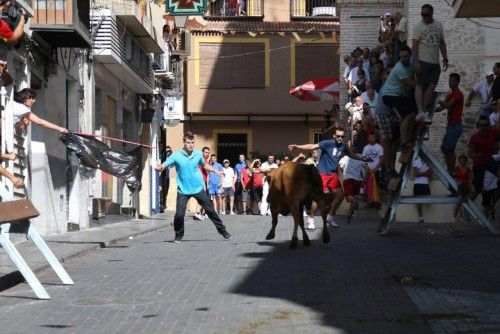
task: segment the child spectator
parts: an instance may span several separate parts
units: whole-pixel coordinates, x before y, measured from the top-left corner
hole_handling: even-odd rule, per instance
[[[413,171],[415,179],[414,184],[413,192],[415,196],[425,196],[430,195],[429,178],[431,177],[432,173],[428,165],[423,161],[418,156],[413,163],[412,168],[413,166]],[[419,217],[418,223],[423,223],[424,221],[423,216],[422,205],[417,203],[417,209]]]
[[[382,146],[376,142],[376,135],[371,133],[368,137],[368,144],[364,148],[362,154],[365,157],[371,159],[371,161],[367,163],[368,171],[367,179],[365,185],[365,192],[369,205],[377,205],[381,202],[380,195],[380,191],[378,187],[377,181],[382,159],[384,152]]]
[[[216,212],[220,214],[225,214],[222,207],[221,194],[222,190],[221,185],[221,177],[217,174],[213,172],[209,172],[208,175],[208,182],[207,180],[209,194],[213,202],[214,207]],[[210,160],[210,164],[215,168],[221,171],[224,170],[223,166],[217,162],[217,158],[215,154],[211,154]]]
[[[361,186],[365,179],[367,166],[365,162],[359,160],[355,160],[348,157],[349,156],[344,156],[339,162],[339,166],[343,172],[343,186],[344,190],[345,198],[349,203],[349,207],[347,215],[347,222],[350,223],[352,219],[353,214],[356,203],[356,198],[360,192]]]
[[[230,211],[230,215],[235,215],[234,210],[234,198],[235,192],[236,174],[234,170],[230,165],[230,161],[224,158],[223,165],[223,172],[224,174],[222,178],[222,211],[224,215],[226,208],[226,202],[229,197]]]

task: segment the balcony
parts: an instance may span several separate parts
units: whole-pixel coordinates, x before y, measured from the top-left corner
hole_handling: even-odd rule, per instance
[[[55,47],[77,47],[86,48],[91,45],[89,12],[90,12],[89,1],[65,0],[31,0],[30,4],[33,9],[33,16],[30,27],[33,31],[33,33],[41,37],[51,45]]]
[[[162,53],[163,51],[158,42],[156,32],[153,23],[145,14],[144,8],[139,5],[137,1],[129,0],[95,0],[95,7],[100,8],[105,8],[110,9],[115,16],[124,24],[133,36],[137,39],[144,49],[146,51],[150,53]]]
[[[337,17],[336,8],[336,0],[291,0],[291,14],[292,18],[297,19],[333,19]]]
[[[263,0],[242,0],[241,8],[238,0],[209,0],[207,11],[204,17],[208,19],[213,18],[218,19],[222,18],[227,19],[236,19],[240,18],[242,19],[251,17],[258,18],[262,18],[263,14]]]

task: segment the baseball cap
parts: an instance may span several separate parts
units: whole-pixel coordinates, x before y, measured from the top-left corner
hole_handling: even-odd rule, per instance
[[[228,159],[224,159],[223,162],[223,163],[227,163],[225,162],[229,163],[229,160]]]
[[[494,72],[490,70],[491,71],[488,71],[486,72],[485,77],[487,77],[495,74],[494,73]]]

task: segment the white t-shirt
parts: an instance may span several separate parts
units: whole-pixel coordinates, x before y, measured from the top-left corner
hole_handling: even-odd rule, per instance
[[[362,121],[363,119],[362,113],[362,109],[360,110],[358,109],[354,111],[352,115],[352,122],[353,126],[357,121]]]
[[[434,64],[439,64],[439,51],[440,41],[444,39],[443,27],[441,23],[435,20],[431,24],[427,25],[422,21],[421,21],[415,25],[412,38],[419,41],[418,52],[419,60],[429,63]]]
[[[269,164],[266,160],[265,162],[261,164],[260,170],[263,172],[267,172],[271,170],[271,169],[275,169],[279,167],[276,163]]]
[[[372,159],[372,161],[367,163],[369,169],[375,169],[375,167],[379,164],[380,160],[384,153],[383,149],[381,145],[377,143],[373,145],[369,144],[364,147],[362,154],[365,157]]]
[[[224,176],[223,174],[222,181],[222,187],[224,188],[228,188],[233,186],[234,185],[234,181],[235,173],[233,168],[229,167],[224,167],[223,170]]]
[[[14,125],[15,124],[17,124],[23,117],[25,115],[31,112],[31,111],[32,110],[25,105],[11,100],[7,103],[6,110],[8,109],[12,112]]]
[[[349,158],[348,156],[344,156],[339,162],[339,164],[343,171],[343,180],[352,179],[362,181],[365,179],[366,168],[365,170],[366,163],[362,161]]]
[[[373,100],[371,100],[369,99],[367,91],[366,91],[361,94],[361,98],[363,99],[363,102],[368,103],[370,106],[373,114],[374,116],[376,112],[376,108],[379,97],[379,94],[375,91],[374,90],[374,94],[375,92]]]
[[[489,117],[490,123],[492,126],[496,126],[498,118],[498,112],[495,112],[491,113]]]
[[[491,89],[493,83],[490,85],[488,84],[486,80],[483,81],[474,86],[473,90],[475,93],[480,95],[482,100],[482,103],[484,103],[488,102],[488,95]]]
[[[407,22],[406,17],[402,16],[399,23],[395,25],[395,30],[397,33],[399,41],[403,42],[407,40],[406,34],[407,28],[406,30]]]
[[[358,75],[357,73],[359,69],[356,65],[350,72],[348,78],[349,81],[354,84],[357,80],[358,79]],[[365,79],[370,82],[370,78],[368,68],[363,67],[363,69],[365,73]]]
[[[426,172],[429,168],[429,166],[419,158],[417,158],[414,162],[412,166],[414,168],[419,169],[417,170],[421,173]],[[429,178],[426,176],[418,176],[420,177],[415,177],[415,184],[429,184]]]

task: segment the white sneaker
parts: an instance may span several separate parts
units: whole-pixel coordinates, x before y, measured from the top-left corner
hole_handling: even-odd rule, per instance
[[[204,220],[208,219],[208,215],[206,214],[204,214],[202,215],[203,219]]]
[[[328,215],[327,216],[327,224],[331,226],[329,227],[338,227],[340,226],[336,223],[335,218],[334,216]]]
[[[429,116],[429,114],[425,112],[421,113],[418,113],[416,117],[416,120],[420,122],[424,122],[428,124],[432,124],[433,121],[432,120]]]
[[[307,220],[306,229],[309,230],[313,230],[315,229],[314,218],[310,217],[308,217]]]
[[[230,215],[235,215],[234,211],[232,211],[231,210]]]
[[[306,217],[308,217],[308,212],[307,214],[306,210],[303,211],[303,216]]]
[[[223,215],[227,214],[224,212],[226,211],[222,211],[218,214]]]
[[[193,217],[194,220],[204,220],[204,218],[202,214],[198,213],[196,213]]]

